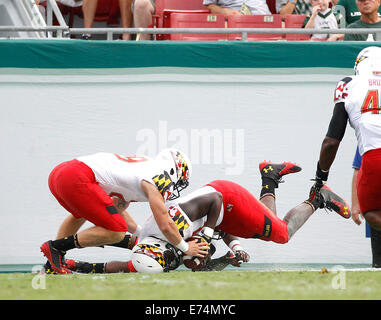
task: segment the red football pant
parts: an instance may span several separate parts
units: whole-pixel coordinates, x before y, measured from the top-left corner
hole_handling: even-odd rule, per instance
[[[215,180],[208,184],[210,186],[221,193],[223,197],[224,215],[221,224],[216,228],[227,233],[233,235],[243,238],[258,238],[267,241],[273,241],[277,243],[285,243],[289,241],[287,225],[286,222],[277,217],[273,212],[257,199],[247,190],[243,187],[233,182],[224,180]]]
[[[113,201],[97,183],[93,171],[85,164],[77,160],[72,160],[62,163],[54,168],[49,177],[49,187],[52,193],[59,203],[76,218],[83,218],[91,222],[97,226],[101,226],[109,230],[123,232],[128,230],[127,224],[124,218],[118,213],[113,205]]]
[[[357,191],[361,213],[365,213],[374,210],[381,210],[381,149],[375,149],[367,152],[363,155],[362,160],[361,167],[358,174],[357,181]]]

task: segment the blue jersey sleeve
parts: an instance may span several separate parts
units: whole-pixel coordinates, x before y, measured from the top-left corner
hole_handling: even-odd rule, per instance
[[[355,169],[360,169],[361,165],[362,157],[359,152],[359,148],[357,146],[352,166]]]

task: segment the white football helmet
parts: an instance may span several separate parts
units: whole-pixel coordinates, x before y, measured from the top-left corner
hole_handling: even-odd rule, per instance
[[[381,76],[381,47],[371,46],[362,50],[358,55],[355,62],[354,69],[356,75],[372,75]]]
[[[179,250],[172,245],[168,242],[154,237],[146,237],[139,242],[132,250],[131,259],[133,265],[137,272],[146,273],[154,273],[167,272],[176,269],[180,264],[181,259]]]
[[[168,199],[173,200],[180,196],[180,191],[184,189],[188,186],[192,171],[192,165],[190,160],[187,155],[180,151],[175,149],[163,149],[154,159],[164,162],[167,169],[170,177],[173,183],[173,192]]]

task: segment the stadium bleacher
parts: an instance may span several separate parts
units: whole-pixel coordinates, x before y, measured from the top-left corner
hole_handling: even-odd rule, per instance
[[[286,14],[284,20],[285,24],[285,28],[302,28],[304,22],[306,18],[306,15],[292,14]],[[286,40],[308,40],[312,37],[311,36],[307,34],[286,34],[285,37]]]
[[[278,14],[274,14],[270,15],[232,15],[228,16],[227,23],[227,28],[282,28],[282,17]],[[278,40],[282,40],[282,34],[249,34],[246,40],[258,40],[262,41],[269,40],[273,41]],[[228,37],[229,40],[241,40],[241,34],[229,34]]]
[[[283,16],[276,13],[275,0],[265,0],[272,14],[265,15],[233,15],[221,18],[214,14],[203,4],[203,0],[156,0],[156,11],[153,16],[152,23],[148,28],[161,28],[165,29],[176,28],[215,28],[260,29],[265,28],[264,33],[249,33],[240,31],[236,33],[231,30],[219,33],[201,33],[163,33],[154,32],[153,40],[212,40],[276,41],[280,40],[293,41],[305,41],[311,39],[311,34],[303,33],[290,34],[282,31],[291,28],[302,30],[307,15],[291,14]],[[116,40],[123,30],[115,31],[116,27],[120,29],[120,15],[119,0],[98,0],[93,29],[94,40]],[[45,11],[49,11],[48,3],[53,3],[60,15],[55,14],[51,22],[46,14],[46,26],[61,26],[61,34],[65,32],[65,37],[79,38],[77,30],[84,27],[83,13],[81,5],[73,7],[57,0],[40,1],[40,6],[45,7]],[[281,33],[271,32],[270,28],[282,29]],[[131,31],[133,40],[139,31]],[[26,24],[14,24],[14,26],[26,26]],[[1,0],[5,2],[9,0]]]
[[[156,11],[153,17],[152,25],[148,26],[155,28],[302,28],[306,15],[287,15],[283,17],[276,13],[275,0],[266,0],[267,4],[272,15],[254,15],[230,16],[226,19],[217,15],[211,15],[209,10],[203,4],[203,0],[156,0]],[[109,27],[118,26],[120,17],[119,6],[118,0],[99,0],[94,22],[102,22]],[[241,34],[157,34],[154,40],[201,40],[241,40]],[[266,41],[287,40],[292,41],[309,40],[311,36],[308,34],[248,34],[247,40],[252,41]],[[81,7],[74,8],[63,5],[58,2],[59,8],[68,21],[68,27],[73,27],[75,18],[83,18]]]
[[[224,15],[219,14],[197,13],[173,13],[170,17],[170,27],[177,28],[225,28],[225,19]],[[211,41],[226,40],[226,34],[170,34],[170,40],[192,40],[194,41],[207,40]]]

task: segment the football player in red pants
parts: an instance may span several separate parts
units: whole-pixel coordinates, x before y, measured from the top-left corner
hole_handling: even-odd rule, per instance
[[[184,241],[172,220],[168,217],[165,202],[178,196],[180,191],[188,186],[191,172],[191,163],[185,154],[177,150],[165,149],[152,159],[144,156],[138,157],[127,157],[116,154],[102,152],[77,158],[60,164],[53,169],[49,176],[49,188],[59,204],[70,213],[61,224],[56,239],[45,241],[40,248],[44,256],[48,259],[47,266],[59,274],[72,273],[66,266],[64,257],[67,251],[76,248],[107,245],[126,245],[125,235],[128,229],[132,233],[136,231],[137,225],[131,215],[125,210],[130,202],[148,202],[161,230],[165,233],[169,242],[174,244],[183,252],[192,252],[202,257],[207,254],[208,246]],[[82,231],[78,230],[87,220],[95,225]],[[121,210],[115,203],[115,197],[120,199]]]
[[[185,240],[199,234],[210,243],[216,231],[227,235],[223,239],[226,244],[233,252],[237,261],[248,262],[249,256],[243,249],[237,237],[246,238],[256,238],[267,241],[272,241],[278,243],[287,243],[296,232],[318,208],[326,208],[335,212],[347,219],[351,216],[348,204],[325,185],[317,195],[312,188],[308,199],[289,211],[282,220],[276,215],[275,196],[275,190],[282,181],[283,176],[292,173],[298,172],[302,169],[293,163],[285,162],[280,164],[268,162],[263,162],[259,164],[262,180],[262,188],[259,200],[243,187],[231,181],[221,180],[213,181],[191,193],[178,199],[167,203],[168,212],[177,225],[181,234]],[[156,225],[155,220],[151,217],[146,222],[140,234],[141,239],[149,237],[166,240]],[[133,272],[135,263],[131,262],[110,262],[104,268],[103,272]],[[75,262],[70,262],[74,271],[82,271],[84,265],[80,263],[76,266]],[[206,261],[204,270],[213,270],[213,266],[209,269]],[[141,268],[146,260],[142,259],[139,263]],[[145,250],[140,250],[140,254],[145,254]],[[164,269],[168,261],[163,261]],[[88,268],[91,272],[95,272],[93,268]],[[154,252],[147,252],[148,256]]]
[[[348,122],[354,130],[358,144],[359,152],[362,157],[361,166],[357,176],[357,194],[361,213],[370,226],[377,230],[381,230],[381,114],[380,88],[381,84],[381,47],[372,46],[364,49],[358,54],[354,65],[355,75],[343,78],[336,86],[334,94],[334,108],[326,135],[321,144],[319,159],[317,165],[314,188],[317,194],[327,180],[331,168],[344,135]]]

